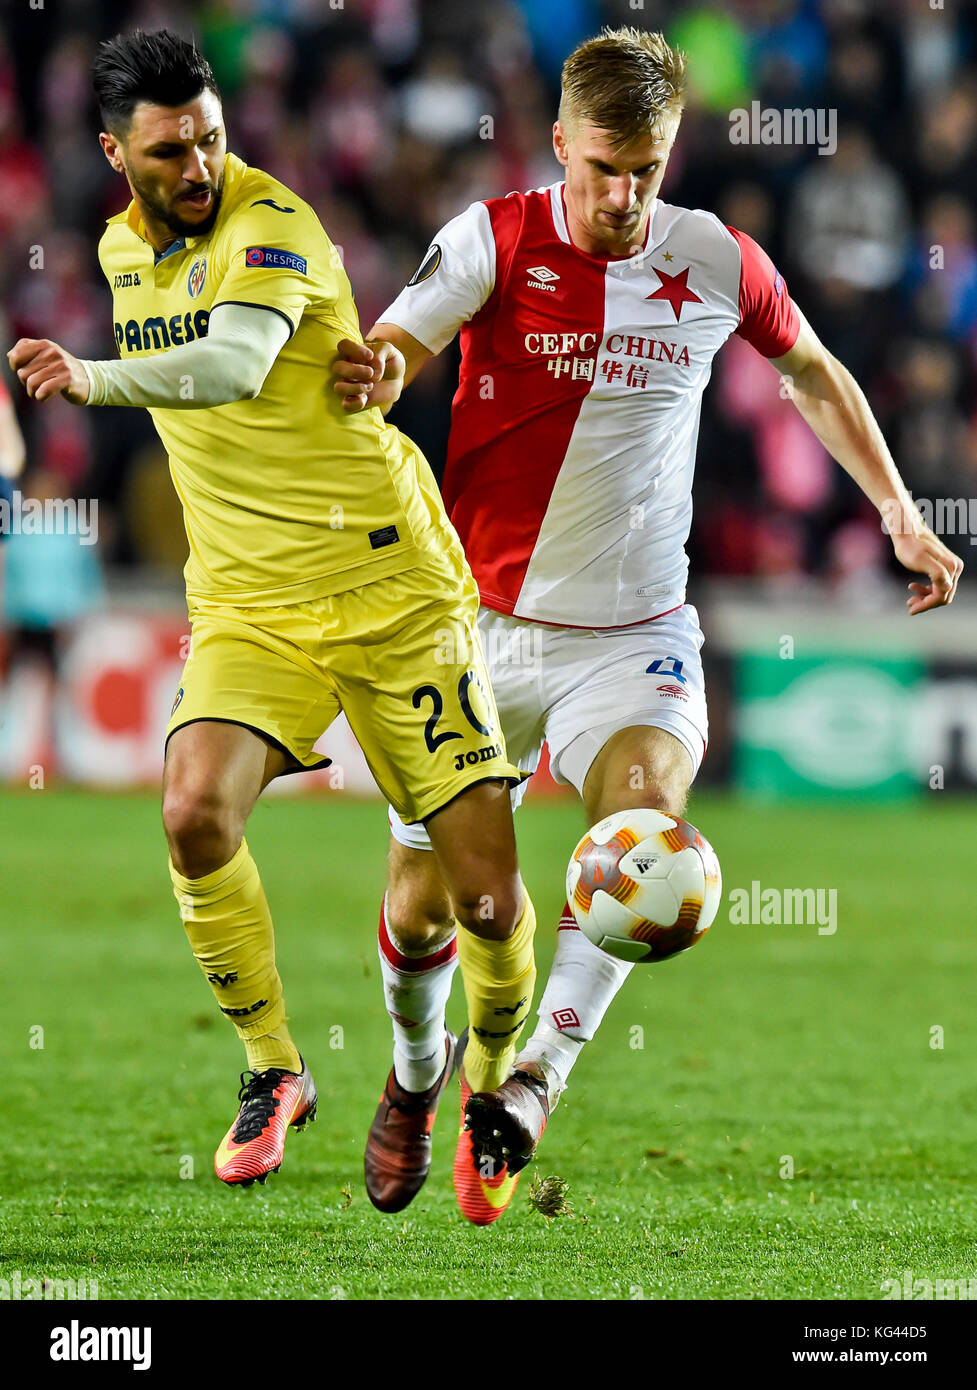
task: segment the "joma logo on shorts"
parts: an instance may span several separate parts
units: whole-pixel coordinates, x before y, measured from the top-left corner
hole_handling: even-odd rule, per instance
[[[473,766],[493,759],[502,756],[501,747],[497,744],[493,744],[455,756],[455,770],[462,770],[465,765]]]

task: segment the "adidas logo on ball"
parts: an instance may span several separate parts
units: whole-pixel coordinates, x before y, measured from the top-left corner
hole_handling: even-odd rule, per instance
[[[613,813],[594,826],[578,844],[568,866],[566,883],[569,907],[580,930],[595,945],[616,958],[632,962],[661,962],[688,949],[704,936],[718,912],[722,888],[721,871],[715,852],[698,830],[686,821],[646,807]]]
[[[649,872],[659,861],[659,856],[632,856],[632,861],[633,867],[640,875]]]

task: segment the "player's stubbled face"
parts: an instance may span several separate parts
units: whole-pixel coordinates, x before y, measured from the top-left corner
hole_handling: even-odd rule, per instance
[[[226,137],[219,99],[207,90],[193,101],[176,109],[141,102],[135,109],[124,143],[125,168],[133,191],[152,218],[177,236],[200,236],[210,230],[218,214],[223,183],[226,152]]]
[[[586,123],[565,136],[557,122],[555,140],[557,155],[565,165],[566,203],[572,238],[584,251],[626,255],[644,242],[649,210],[661,186],[679,122],[672,117],[660,139],[649,137],[623,149],[617,148],[608,133]]]

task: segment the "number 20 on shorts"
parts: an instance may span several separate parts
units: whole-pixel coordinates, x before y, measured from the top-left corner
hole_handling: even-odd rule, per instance
[[[441,691],[434,685],[428,684],[417,687],[412,696],[412,704],[415,709],[420,709],[430,700],[431,712],[425,724],[424,735],[427,748],[430,753],[435,753],[439,747],[447,741],[465,737],[462,733],[450,727],[438,731],[438,725],[444,714],[444,698]],[[470,670],[462,675],[457,684],[457,699],[461,712],[471,727],[486,738],[493,734],[493,724],[481,720],[472,705],[473,686],[481,698],[488,719],[489,703],[477,674]]]

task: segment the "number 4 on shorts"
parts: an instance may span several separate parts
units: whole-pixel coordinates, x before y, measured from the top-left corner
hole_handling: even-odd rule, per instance
[[[646,669],[646,673],[658,675],[667,675],[685,684],[688,678],[682,672],[683,661],[673,657],[655,659]],[[667,663],[671,664],[671,670],[667,669]]]

